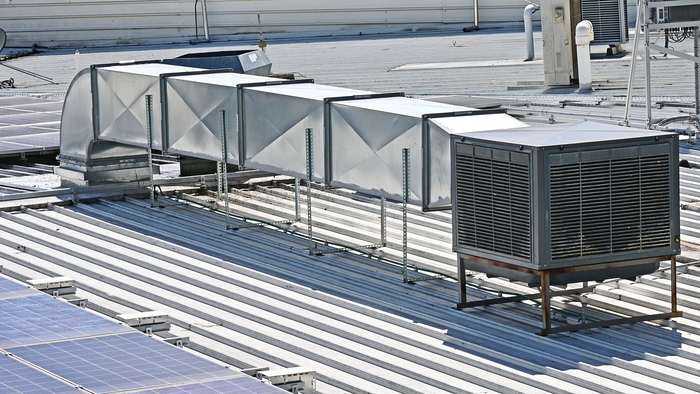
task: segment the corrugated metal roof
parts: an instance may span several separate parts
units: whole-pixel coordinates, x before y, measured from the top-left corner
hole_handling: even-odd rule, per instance
[[[541,325],[539,310],[532,301],[456,311],[457,285],[451,278],[404,285],[398,261],[401,257],[401,214],[398,204],[389,203],[389,246],[372,252],[371,258],[357,253],[308,256],[308,242],[294,232],[305,233],[303,222],[283,227],[284,232],[266,226],[227,231],[221,211],[212,210],[214,197],[183,193],[180,200],[159,200],[165,208],[152,209],[147,202],[130,198],[118,201],[91,199],[71,207],[68,196],[43,198],[35,208],[0,214],[0,264],[5,274],[20,278],[65,274],[77,279],[80,294],[87,296],[93,309],[110,314],[156,309],[169,311],[175,335],[189,335],[192,347],[239,368],[304,366],[317,370],[319,393],[562,392],[675,393],[700,391],[700,341],[699,271],[693,262],[700,256],[698,245],[685,242],[679,272],[679,305],[685,316],[672,321],[650,322],[541,337],[535,334]],[[527,101],[528,106],[506,104],[509,112],[531,123],[594,120],[617,124],[622,120],[627,67],[621,60],[593,63],[594,81],[601,80],[594,94],[578,95],[573,88],[544,89],[541,64],[388,71],[402,64],[519,58],[522,31],[487,30],[466,34],[431,34],[306,42],[270,42],[267,50],[277,72],[296,71],[321,83],[374,91],[407,91],[423,97],[437,94],[488,95],[488,99]],[[613,280],[597,284],[595,292],[585,297],[555,300],[555,322],[576,322],[583,312],[580,301],[587,302],[586,316],[599,320],[627,312],[643,313],[668,309],[670,283],[668,262],[657,272],[634,280]],[[314,233],[320,238],[347,245],[375,243],[379,236],[379,201],[366,196],[336,190],[314,192]],[[409,218],[409,249],[411,276],[455,273],[450,214],[444,212],[422,213],[411,207]],[[692,64],[680,59],[654,59],[654,119],[675,116],[692,104]],[[237,215],[272,221],[293,218],[293,187],[281,184],[231,191]],[[700,242],[700,178],[696,175],[700,160],[692,139],[681,144],[681,156],[692,168],[681,168],[682,233],[685,240]],[[20,80],[21,91],[65,91],[73,73],[74,55],[68,50],[12,60],[20,66],[48,71],[60,86],[38,85],[26,78]],[[80,52],[80,64],[172,57],[186,52],[222,49],[213,46],[92,49]],[[512,293],[529,294],[537,292],[520,284],[476,274],[470,277],[469,297],[480,298]],[[640,102],[642,90],[635,90],[631,124],[643,127],[647,112]],[[4,203],[4,207],[28,205],[30,200]],[[676,123],[676,127],[693,127],[690,123]],[[676,46],[688,51],[688,42]],[[58,205],[40,208],[49,201]]]
[[[463,311],[453,310],[458,285],[450,280],[403,284],[399,266],[349,253],[309,257],[305,239],[266,228],[250,228],[226,232],[222,215],[194,205],[164,201],[165,208],[152,209],[147,202],[131,199],[28,210],[0,214],[0,249],[4,273],[19,277],[67,275],[76,279],[80,295],[110,314],[153,309],[167,311],[178,333],[189,335],[192,342],[206,348],[209,340],[219,344],[211,348],[238,368],[257,366],[303,366],[317,370],[320,392],[397,392],[404,393],[475,392],[692,392],[700,389],[697,383],[700,344],[693,338],[698,331],[697,292],[691,285],[698,280],[694,265],[681,268],[679,302],[687,317],[660,324],[643,323],[541,337],[535,334],[540,326],[539,309],[528,302]],[[669,284],[666,268],[635,281],[621,280],[598,284],[596,292],[587,297],[587,316],[596,319],[611,316],[614,310],[633,310],[639,313],[667,308]],[[334,202],[332,209],[317,207],[318,226],[331,234],[362,207],[366,216],[378,208],[375,204],[355,203],[352,210]],[[411,212],[410,232],[432,246],[410,245],[430,253],[445,250],[440,239],[450,238],[449,229],[420,228],[421,213]],[[261,188],[238,196],[251,212],[266,198],[292,203],[293,194],[285,188]],[[516,283],[474,275],[472,281],[505,293],[529,294],[534,291]],[[561,299],[555,303],[555,321],[575,321],[582,312],[578,303]],[[389,231],[390,249],[395,249],[400,223],[394,222]],[[470,288],[469,297],[493,297],[491,293]],[[277,203],[279,217],[292,214]],[[343,195],[322,192],[328,198],[343,199]],[[390,206],[391,214],[398,215],[397,206]]]

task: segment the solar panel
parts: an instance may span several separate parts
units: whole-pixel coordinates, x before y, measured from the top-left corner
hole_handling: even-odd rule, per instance
[[[55,128],[47,127],[21,126],[0,126],[0,138],[14,137],[23,136],[32,136],[38,134],[54,133],[58,134]]]
[[[35,113],[18,113],[10,115],[6,115],[0,116],[0,123],[15,125],[19,125],[39,123],[54,122],[60,122],[61,118],[60,114],[41,112]]]
[[[29,287],[4,278],[0,278],[0,299],[20,297],[34,295],[38,294],[37,291]]]
[[[13,354],[29,362],[78,384],[89,390],[100,392],[141,389],[232,378],[240,376],[250,381],[255,380],[237,371],[228,369],[166,343],[155,340],[141,333],[124,334],[49,343],[10,349]],[[251,383],[240,381],[246,385]]]
[[[247,376],[241,376],[236,378],[212,381],[185,385],[132,392],[132,394],[177,394],[210,393],[208,394],[230,393],[234,392],[238,394],[279,394],[286,391],[271,385],[263,383]]]
[[[133,330],[117,323],[103,318],[85,310],[35,291],[35,295],[24,297],[0,299],[0,347],[7,349],[12,347],[49,341],[79,338],[90,336],[117,333],[132,332]],[[8,281],[2,281],[0,286],[4,288],[6,282],[12,284]]]
[[[77,389],[67,384],[9,357],[0,356],[0,393],[75,393]]]

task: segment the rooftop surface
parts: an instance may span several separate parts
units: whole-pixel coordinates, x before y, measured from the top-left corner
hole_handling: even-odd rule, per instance
[[[401,204],[388,203],[388,246],[364,256],[361,252],[309,256],[304,224],[255,226],[229,232],[214,194],[201,194],[200,181],[179,186],[177,197],[159,198],[160,209],[143,200],[144,190],[65,190],[51,194],[36,190],[2,201],[0,219],[0,262],[2,273],[20,280],[45,276],[69,276],[75,278],[80,296],[88,298],[90,308],[108,315],[158,309],[170,314],[173,335],[190,336],[190,348],[238,368],[303,366],[316,370],[320,393],[455,393],[478,392],[569,393],[688,393],[700,391],[700,299],[697,243],[684,243],[679,272],[679,302],[684,318],[538,337],[540,313],[535,301],[455,311],[458,285],[450,278],[406,284],[401,281]],[[449,100],[505,107],[509,113],[535,125],[591,119],[616,124],[623,119],[630,55],[599,59],[593,63],[594,93],[578,94],[575,87],[545,89],[541,61],[524,62],[524,32],[510,28],[470,32],[434,33],[269,41],[267,51],[275,72],[314,78],[317,83],[378,92],[402,91],[416,96],[463,95]],[[250,47],[251,41],[212,44],[101,48],[49,51],[12,60],[10,64],[51,77],[56,85],[0,67],[0,79],[14,78],[16,88],[7,93],[39,96],[59,101],[79,67],[123,60],[163,59],[197,51],[215,51]],[[660,271],[631,280],[617,279],[595,284],[596,290],[585,297],[555,299],[554,322],[571,323],[588,318],[598,320],[629,313],[650,313],[669,309],[669,262],[663,262]],[[333,246],[375,243],[379,235],[379,202],[375,199],[341,190],[313,192],[315,234]],[[455,273],[455,255],[451,251],[451,216],[444,212],[423,213],[412,207],[409,213],[410,277]],[[693,67],[689,61],[656,55],[652,62],[654,119],[668,118],[694,110]],[[269,223],[294,217],[294,187],[280,178],[275,181],[232,189],[234,225],[243,225],[242,217],[254,217]],[[700,240],[700,218],[696,204],[700,199],[696,169],[681,167],[682,228],[684,240]],[[471,300],[505,295],[537,293],[523,284],[472,273],[468,294]],[[635,79],[631,124],[643,126],[646,120],[642,77]],[[700,160],[692,142],[682,142],[681,155],[693,167]],[[541,58],[541,35],[536,33],[536,57]],[[674,48],[691,52],[692,42],[682,42]],[[637,76],[643,75],[644,63],[638,63]],[[676,123],[675,127],[691,129],[692,124]]]

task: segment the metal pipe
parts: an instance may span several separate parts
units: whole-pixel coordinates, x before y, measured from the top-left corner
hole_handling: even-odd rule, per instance
[[[593,24],[587,20],[583,20],[576,25],[576,35],[575,39],[576,43],[579,80],[579,87],[578,92],[588,92],[592,91],[592,76],[590,56],[590,43],[594,38]]]
[[[479,26],[479,21],[478,4],[478,0],[474,0],[473,4],[474,12],[474,24],[477,29]]]
[[[540,7],[534,4],[530,4],[525,7],[524,12],[524,17],[525,31],[527,51],[527,56],[526,61],[530,61],[534,59],[535,56],[534,47],[533,29],[532,22],[532,16]]]
[[[207,14],[206,0],[202,0],[202,6],[203,22],[204,26],[205,40],[208,41],[210,40],[209,35],[208,12]]]
[[[652,119],[651,99],[651,95],[650,54],[650,37],[648,25],[648,16],[650,11],[648,4],[648,0],[642,0],[644,4],[644,11],[646,27],[644,32],[645,36],[645,77],[646,87],[645,91],[646,99],[647,118],[646,123],[646,128],[650,130]]]
[[[629,117],[632,98],[633,79],[635,71],[638,43],[640,32],[641,22],[641,10],[642,0],[638,0],[637,5],[637,9],[635,33],[635,38],[632,55],[632,59],[628,83],[626,102],[625,113],[623,121],[625,126],[629,126]]]

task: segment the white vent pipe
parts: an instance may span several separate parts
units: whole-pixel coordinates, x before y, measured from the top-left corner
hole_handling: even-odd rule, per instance
[[[204,27],[205,39],[208,43],[210,40],[209,33],[208,14],[207,9],[206,0],[202,0],[202,7],[203,21]]]
[[[592,78],[590,54],[590,43],[594,38],[593,24],[587,20],[583,20],[577,24],[575,32],[576,36],[575,38],[577,49],[579,84],[578,92],[588,92],[592,90]]]
[[[537,5],[531,3],[525,7],[524,12],[525,33],[526,37],[527,53],[527,57],[526,61],[530,61],[534,59],[534,43],[532,21],[532,16],[540,7]]]

